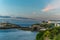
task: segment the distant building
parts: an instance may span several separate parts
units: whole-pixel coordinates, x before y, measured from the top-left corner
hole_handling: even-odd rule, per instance
[[[52,23],[56,26],[59,27],[60,25],[60,20],[49,20],[48,23]]]

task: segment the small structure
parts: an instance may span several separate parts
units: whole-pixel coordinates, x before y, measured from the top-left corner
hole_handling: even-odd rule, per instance
[[[52,23],[56,26],[55,27],[57,26],[58,28],[60,25],[60,20],[50,20],[49,19],[48,24],[51,23]]]
[[[45,28],[41,28],[40,31],[44,31],[48,29]]]
[[[40,25],[35,24],[33,25],[32,26],[32,30],[35,31],[39,31],[41,27],[40,26]]]

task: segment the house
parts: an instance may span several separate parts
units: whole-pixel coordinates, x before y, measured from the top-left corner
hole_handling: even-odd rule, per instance
[[[56,28],[56,26],[59,27],[60,25],[60,20],[50,20],[49,19],[48,24],[51,23],[53,23]]]

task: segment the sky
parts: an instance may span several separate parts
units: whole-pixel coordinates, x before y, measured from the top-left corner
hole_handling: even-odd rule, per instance
[[[0,0],[0,16],[12,16],[17,17],[15,16],[20,17],[24,17],[37,19],[44,20],[57,19],[59,19],[60,17],[60,0]]]

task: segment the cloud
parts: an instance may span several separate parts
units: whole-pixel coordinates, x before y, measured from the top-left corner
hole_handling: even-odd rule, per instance
[[[45,12],[55,9],[59,9],[60,7],[60,0],[53,0],[43,9],[41,10],[44,12]]]

